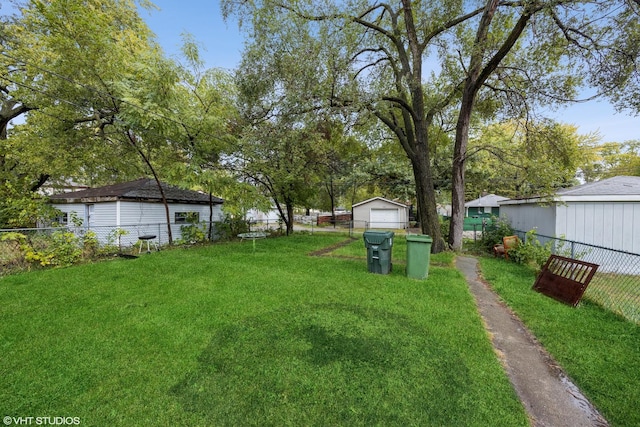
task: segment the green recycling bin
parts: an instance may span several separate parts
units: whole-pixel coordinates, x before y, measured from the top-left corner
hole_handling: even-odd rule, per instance
[[[407,265],[406,269],[407,277],[417,279],[424,279],[428,276],[431,248],[433,240],[430,236],[421,234],[419,235],[406,235],[407,245]]]
[[[367,259],[368,271],[372,273],[383,274],[389,274],[392,268],[392,264],[391,260],[394,232],[388,231],[366,231],[363,235],[364,240],[367,251]]]

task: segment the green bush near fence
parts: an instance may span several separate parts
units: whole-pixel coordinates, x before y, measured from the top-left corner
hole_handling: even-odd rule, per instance
[[[14,268],[36,266],[44,267],[55,266],[59,267],[72,265],[83,259],[90,259],[96,255],[98,248],[98,241],[95,233],[91,231],[86,232],[81,238],[72,232],[62,229],[49,234],[43,234],[32,236],[17,232],[4,233],[0,238],[1,241],[7,243],[3,249],[14,252],[13,256],[9,258]]]

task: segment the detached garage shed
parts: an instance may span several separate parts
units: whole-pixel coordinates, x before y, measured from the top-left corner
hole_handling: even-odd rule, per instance
[[[82,227],[96,231],[102,243],[107,239],[108,233],[117,228],[127,230],[129,234],[123,237],[123,245],[135,244],[141,234],[153,234],[157,236],[160,243],[168,241],[166,226],[167,219],[162,197],[154,179],[140,179],[139,180],[50,196],[50,203],[62,213],[58,223],[65,225],[72,224],[71,217],[74,213],[82,222]],[[220,198],[162,183],[162,188],[168,203],[173,239],[181,238],[181,226],[209,221],[219,221],[222,217],[221,207],[223,202]]]
[[[375,197],[356,204],[352,205],[353,220],[356,227],[372,228],[401,229],[407,228],[408,224],[408,215],[409,209],[407,205],[380,197]]]
[[[640,253],[640,177],[624,176],[615,177],[558,191],[552,201],[537,199],[512,199],[499,202],[501,215],[506,216],[515,230],[526,231],[536,228],[538,234],[558,237],[562,235],[567,239],[634,253]]]

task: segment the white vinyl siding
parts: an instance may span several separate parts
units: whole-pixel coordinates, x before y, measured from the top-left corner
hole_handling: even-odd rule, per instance
[[[408,221],[408,207],[399,203],[393,202],[380,198],[374,198],[367,201],[357,204],[352,207],[353,220],[355,228],[363,228],[366,226],[373,228],[393,228],[402,229],[406,228]],[[378,215],[383,215],[386,210],[390,218],[391,210],[395,212],[393,219],[388,219],[386,224],[378,224],[383,221],[380,218],[376,219],[374,211],[378,211]],[[377,224],[370,224],[373,220]]]
[[[98,202],[91,204],[74,203],[70,204],[53,204],[56,208],[68,215],[68,219],[71,220],[71,213],[75,212],[79,219],[85,219],[89,204],[93,206],[90,227],[94,229],[102,243],[106,243],[109,233],[114,229],[119,227],[128,231],[127,235],[121,237],[122,245],[129,246],[137,243],[139,235],[148,234],[157,235],[157,241],[163,244],[168,241],[165,208],[162,203],[137,202],[129,201],[114,201],[112,202]],[[196,204],[182,204],[176,203],[169,205],[169,213],[172,226],[172,235],[174,240],[181,239],[180,226],[189,224],[174,224],[175,212],[197,212],[201,222],[209,222],[210,209],[208,205]],[[223,219],[221,205],[216,203],[213,207],[213,221],[219,221]],[[87,227],[86,221],[83,221],[83,228]]]

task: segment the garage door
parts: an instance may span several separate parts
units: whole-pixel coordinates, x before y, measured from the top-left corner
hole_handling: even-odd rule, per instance
[[[370,228],[400,228],[399,213],[398,209],[370,209]]]

